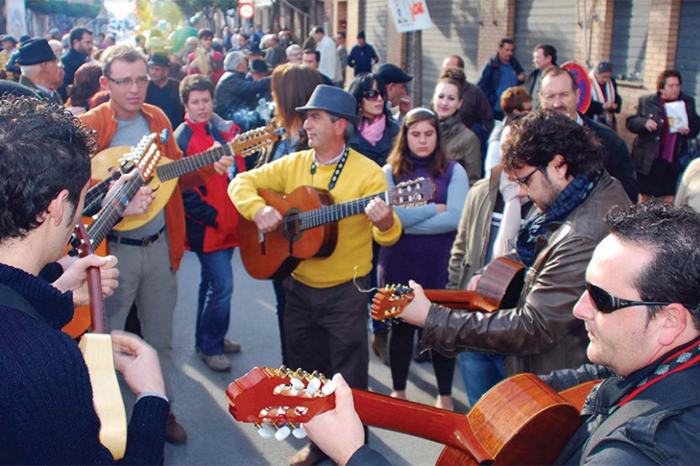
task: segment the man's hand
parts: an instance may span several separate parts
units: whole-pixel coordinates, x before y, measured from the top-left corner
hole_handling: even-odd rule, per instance
[[[414,294],[414,298],[408,306],[406,306],[400,316],[403,320],[413,325],[424,327],[430,309],[431,303],[425,295],[422,286],[410,279],[409,285],[413,290]]]
[[[359,417],[354,409],[354,403],[351,389],[340,374],[335,374],[332,380],[337,386],[335,393],[336,405],[334,409],[316,416],[309,422],[303,425],[310,439],[336,463],[340,466],[345,466],[355,452],[364,445],[364,431]]]
[[[645,125],[646,129],[651,132],[654,131],[656,131],[658,129],[658,125],[655,120],[651,119],[648,119]]]
[[[214,162],[213,166],[217,174],[226,174],[229,167],[233,166],[234,160],[234,156],[222,156],[218,161]],[[215,141],[211,148],[217,147],[221,147],[221,144],[217,141]]]
[[[269,206],[266,206],[262,208],[255,214],[254,221],[259,231],[265,233],[269,233],[275,230],[280,224],[283,218],[279,211],[274,208]]]
[[[680,129],[679,127],[679,133],[683,135],[688,135],[690,131],[689,128],[685,127],[681,127]]]
[[[165,396],[165,387],[156,351],[137,336],[114,330],[111,334],[113,346],[115,368],[124,376],[125,381],[137,397],[142,393],[147,392],[156,393]]]
[[[525,82],[526,78],[526,75],[524,71],[519,74],[518,75],[518,79],[520,83]]]
[[[132,200],[131,200],[122,214],[123,217],[145,214],[156,196],[152,189],[144,186],[140,188]],[[104,208],[114,197],[121,187],[138,175],[135,169],[134,171],[122,176],[118,181],[112,183],[108,192],[101,203]]]
[[[403,95],[405,96],[401,96],[399,104],[399,110],[401,115],[404,115],[413,108],[412,99],[407,95]]]
[[[53,286],[62,292],[73,291],[73,301],[76,306],[80,306],[89,304],[89,295],[87,283],[87,269],[94,266],[100,268],[102,294],[105,298],[111,296],[118,285],[118,280],[119,272],[116,268],[117,260],[115,256],[100,257],[95,255],[90,255],[86,257],[76,260],[66,269],[59,279],[54,282]]]
[[[394,226],[393,210],[392,206],[388,205],[380,197],[375,197],[365,209],[366,214],[374,225],[382,232],[387,231]]]

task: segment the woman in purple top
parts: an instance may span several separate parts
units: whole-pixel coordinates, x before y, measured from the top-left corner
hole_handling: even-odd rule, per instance
[[[448,264],[452,246],[469,187],[466,172],[461,165],[448,159],[444,151],[442,135],[437,117],[430,109],[417,108],[407,114],[384,169],[390,188],[403,181],[420,177],[431,178],[437,187],[435,200],[426,205],[409,208],[395,208],[404,229],[403,235],[394,246],[380,248],[378,272],[379,287],[389,284],[407,284],[411,279],[423,284],[425,289],[445,289],[448,279]],[[393,386],[392,396],[406,400],[406,386],[411,358],[414,335],[417,327],[402,322],[392,325],[389,343],[389,349]],[[432,352],[432,360],[437,379],[439,394],[436,407],[453,410],[451,393],[454,370],[454,359]]]

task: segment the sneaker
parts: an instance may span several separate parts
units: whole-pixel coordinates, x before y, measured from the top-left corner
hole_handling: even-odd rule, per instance
[[[224,339],[224,353],[226,354],[230,354],[239,353],[241,350],[241,346],[239,343],[232,341],[228,339]]]
[[[382,361],[386,366],[390,365],[389,359],[388,348],[388,329],[382,329],[377,331],[372,335],[371,344],[372,348],[374,352]]]
[[[198,353],[200,357],[206,364],[211,370],[219,372],[225,372],[231,370],[231,364],[224,354],[212,355],[207,355],[199,351]]]
[[[175,444],[184,444],[187,440],[187,433],[182,426],[178,423],[174,414],[170,413],[167,420],[165,438],[167,442]]]
[[[289,461],[290,466],[308,466],[315,465],[329,457],[313,444],[309,444],[297,452]]]

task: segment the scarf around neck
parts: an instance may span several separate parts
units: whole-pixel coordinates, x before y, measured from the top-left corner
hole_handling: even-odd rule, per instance
[[[369,142],[374,146],[380,141],[383,136],[386,126],[386,116],[383,114],[374,119],[370,124],[365,120],[362,121],[359,128],[361,135]]]
[[[523,263],[529,267],[534,264],[536,243],[537,237],[546,233],[552,223],[564,221],[574,210],[586,201],[602,176],[602,170],[591,181],[586,174],[578,175],[559,195],[553,204],[546,212],[538,214],[529,221],[519,231],[516,244],[516,250]]]

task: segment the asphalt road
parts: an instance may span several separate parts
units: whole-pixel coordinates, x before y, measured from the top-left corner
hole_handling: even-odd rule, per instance
[[[165,464],[182,465],[210,465],[214,464],[239,465],[286,465],[296,450],[304,446],[306,441],[292,438],[279,442],[273,439],[266,440],[260,437],[253,425],[237,423],[229,413],[225,393],[227,386],[235,379],[244,375],[255,366],[280,367],[281,359],[273,290],[270,282],[254,280],[245,273],[237,251],[233,259],[234,275],[234,290],[229,338],[242,343],[242,353],[229,356],[233,366],[232,371],[227,373],[212,372],[194,353],[194,328],[200,268],[196,255],[187,252],[178,273],[179,291],[175,317],[174,360],[173,380],[175,395],[173,407],[179,421],[188,430],[189,440],[185,445],[166,445]],[[443,445],[385,430],[371,428],[370,444],[385,455],[394,465],[434,465]],[[433,405],[437,393],[432,366],[428,363],[418,364],[412,363],[407,394],[412,401]],[[390,371],[370,350],[370,390],[389,395],[391,387]],[[466,412],[467,400],[458,364],[455,376],[454,393],[457,411]]]

